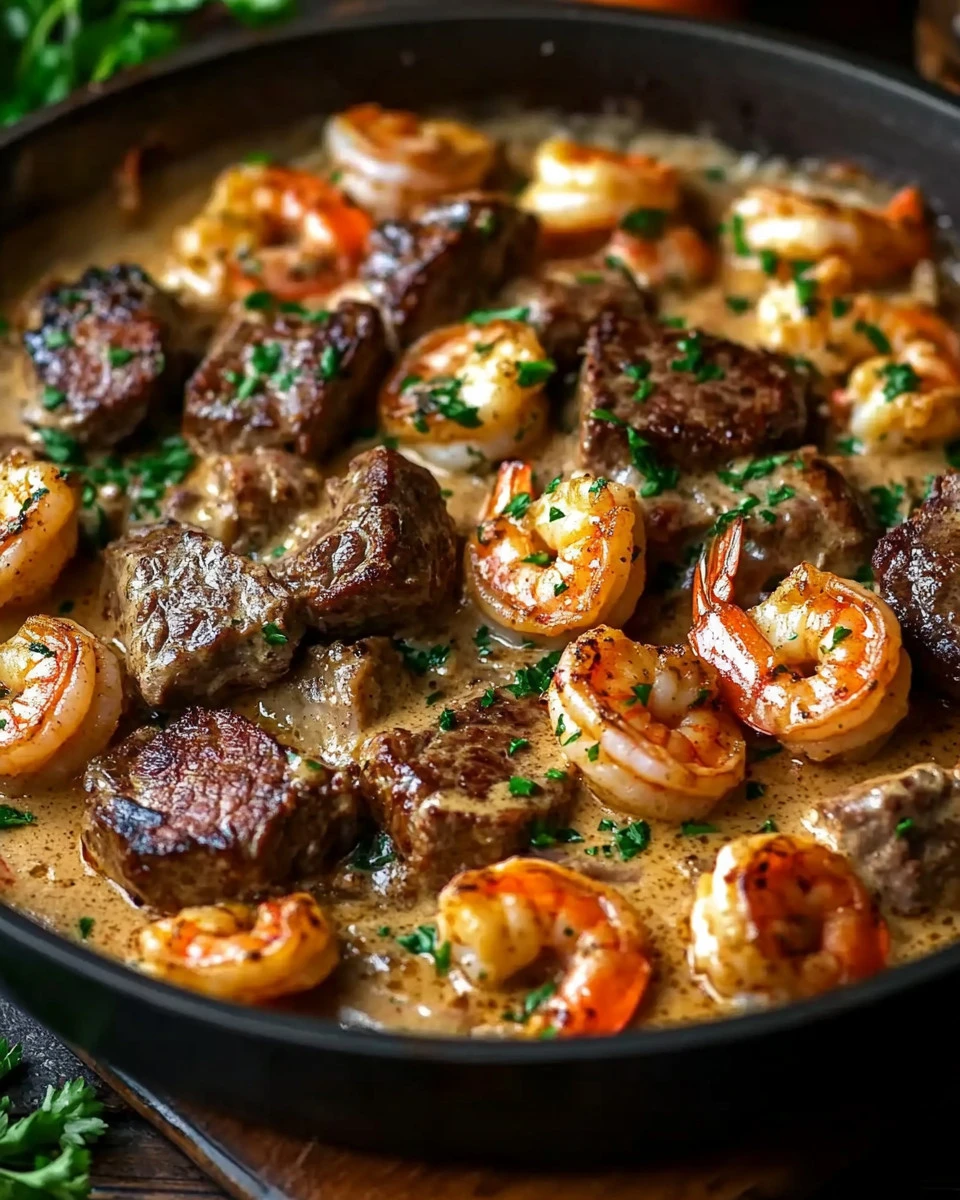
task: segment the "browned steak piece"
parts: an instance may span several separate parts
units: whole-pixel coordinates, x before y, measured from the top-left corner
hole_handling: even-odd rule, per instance
[[[492,705],[488,697],[474,699],[438,715],[438,724],[416,734],[400,727],[371,737],[361,750],[362,788],[376,819],[392,837],[399,853],[422,881],[440,886],[461,869],[489,864],[528,848],[532,823],[560,824],[567,818],[575,789],[574,770],[567,765],[556,745],[543,705],[534,698],[517,699],[506,691],[497,691]],[[516,739],[527,739],[530,744],[508,754]]]
[[[82,835],[85,851],[97,868],[139,900],[165,911],[230,899],[248,899],[313,874],[353,844],[357,829],[358,804],[353,775],[288,759],[285,749],[256,725],[232,711],[191,708],[165,729],[143,727],[87,766],[84,786],[90,799]]]
[[[784,358],[699,332],[665,328],[651,318],[634,319],[609,310],[601,315],[589,331],[578,387],[580,418],[580,455],[583,465],[598,473],[626,480],[636,465],[636,451],[646,442],[660,461],[683,470],[720,466],[732,457],[794,446],[802,441],[807,423],[807,384]]]
[[[300,513],[316,504],[321,493],[321,475],[306,459],[281,450],[259,448],[249,453],[230,455],[212,455],[201,459],[181,484],[167,495],[164,502],[164,514],[180,522],[200,528],[238,554],[261,548]]]
[[[462,320],[469,312],[488,302],[509,279],[528,270],[534,258],[538,230],[537,219],[515,207],[508,199],[494,194],[469,193],[418,209],[409,221],[385,221],[371,233],[368,256],[360,274],[391,326],[399,344],[405,347],[433,328]]]
[[[960,473],[950,473],[936,480],[927,500],[903,523],[888,530],[874,548],[873,563],[879,591],[899,619],[906,647],[917,672],[942,692],[960,699]]]
[[[913,917],[937,905],[958,903],[960,895],[960,772],[925,762],[900,773],[866,780],[818,805],[819,829],[835,847],[852,859],[863,879],[895,913]]]
[[[592,260],[548,263],[537,276],[525,276],[508,285],[497,299],[496,306],[526,310],[526,318],[535,329],[546,352],[564,371],[576,367],[590,327],[605,309],[613,309],[630,316],[640,317],[652,312],[652,303],[622,271],[598,265]]]
[[[384,329],[379,313],[372,305],[345,300],[322,320],[282,311],[250,313],[228,319],[187,386],[183,429],[188,440],[198,451],[233,453],[264,447],[286,449],[317,460],[336,450],[371,413],[376,390],[389,365]]]
[[[281,676],[288,668],[303,627],[288,591],[262,566],[228,551],[221,543],[200,531],[167,522],[135,529],[106,548],[103,584],[105,604],[116,620],[117,635],[126,648],[127,666],[147,703],[158,706],[214,696],[230,688],[261,686]]]
[[[867,568],[874,535],[872,520],[857,493],[837,467],[812,446],[802,449],[735,461],[716,471],[691,473],[681,476],[676,490],[647,500],[648,551],[653,570],[673,583],[688,584],[703,545],[737,514],[745,518],[745,536],[736,593],[740,604],[752,604],[803,560],[847,578],[855,578]]]
[[[75,282],[55,284],[40,299],[37,326],[25,332],[23,341],[36,378],[36,388],[26,401],[22,416],[37,447],[69,446],[69,439],[85,448],[107,448],[129,435],[180,378],[184,362],[177,346],[177,306],[137,265],[119,264],[108,269],[90,268]]]
[[[378,447],[358,455],[350,463],[344,476],[327,481],[327,502],[307,545],[272,564],[273,572],[287,584],[304,609],[308,622],[326,634],[341,635],[396,631],[435,614],[451,594],[458,569],[454,528],[436,480],[429,472],[390,449]]]
[[[297,746],[305,752],[335,764],[346,764],[353,761],[361,743],[376,723],[384,720],[409,688],[409,673],[404,669],[401,655],[387,637],[368,637],[352,643],[337,641],[329,645],[310,647],[292,673],[277,686],[283,691],[282,710],[291,715],[291,735]],[[271,693],[260,694],[266,707],[274,710]]]

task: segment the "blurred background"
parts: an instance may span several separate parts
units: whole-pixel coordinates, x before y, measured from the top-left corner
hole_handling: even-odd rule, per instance
[[[320,6],[347,12],[364,8],[365,0],[0,0],[0,125],[12,123],[31,110],[61,100],[80,85],[102,82],[118,72],[167,54],[179,46],[232,23],[256,26],[287,19],[297,11]],[[745,20],[885,59],[904,67],[916,66],[928,76],[960,91],[960,0],[808,0],[804,3],[789,3],[785,0],[592,0],[622,7],[643,7],[720,19]],[[491,5],[510,4],[512,0],[487,0]]]

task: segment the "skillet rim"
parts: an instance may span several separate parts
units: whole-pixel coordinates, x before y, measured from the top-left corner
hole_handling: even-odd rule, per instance
[[[960,943],[892,968],[868,980],[770,1010],[739,1014],[674,1027],[632,1029],[617,1036],[536,1042],[480,1039],[347,1028],[330,1019],[225,1003],[153,979],[43,926],[0,899],[0,937],[109,991],[119,1000],[127,999],[203,1025],[211,1024],[263,1042],[292,1045],[356,1057],[486,1066],[552,1066],[573,1062],[655,1058],[780,1035],[808,1022],[823,1022],[960,972]],[[680,34],[715,48],[737,45],[801,71],[815,71],[857,81],[887,97],[924,109],[960,127],[960,101],[900,67],[884,65],[864,55],[836,51],[815,40],[769,33],[741,23],[722,24],[696,19],[564,0],[561,5],[513,0],[503,8],[471,0],[452,11],[440,0],[393,6],[390,0],[374,0],[364,13],[314,11],[270,30],[228,31],[73,95],[60,103],[34,112],[0,133],[0,155],[83,109],[107,104],[132,88],[169,78],[213,60],[256,51],[259,47],[326,33],[441,23],[536,21],[582,23]]]

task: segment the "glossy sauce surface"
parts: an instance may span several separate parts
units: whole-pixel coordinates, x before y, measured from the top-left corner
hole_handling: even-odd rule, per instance
[[[636,1019],[653,1025],[719,1016],[719,1010],[690,977],[685,958],[686,926],[696,873],[710,865],[722,842],[774,820],[781,831],[800,833],[815,801],[854,782],[928,760],[951,766],[960,758],[960,720],[944,705],[913,695],[910,715],[885,749],[866,764],[818,765],[792,760],[786,751],[753,755],[746,786],[727,798],[710,818],[719,832],[690,836],[675,826],[653,822],[650,846],[627,862],[599,823],[610,814],[583,789],[570,823],[586,840],[552,850],[559,860],[608,880],[628,894],[647,924],[655,955],[655,977]],[[544,976],[518,979],[514,992],[473,993],[438,975],[430,962],[399,947],[396,937],[436,918],[436,897],[420,894],[394,863],[372,873],[345,867],[317,891],[340,931],[343,961],[334,977],[320,990],[289,1002],[299,1010],[338,1015],[345,1022],[400,1027],[426,1033],[465,1032],[492,1021]],[[5,255],[2,306],[8,313],[45,278],[68,279],[89,265],[128,260],[162,279],[172,229],[200,208],[215,172],[248,149],[266,150],[286,158],[317,144],[315,128],[268,146],[229,148],[149,178],[144,209],[134,221],[120,214],[110,194],[11,236]],[[136,933],[150,915],[132,905],[118,889],[85,866],[78,851],[83,799],[80,783],[64,790],[22,792],[10,801],[33,812],[36,824],[0,833],[0,852],[15,874],[6,899],[69,937],[79,938],[81,918],[93,918],[90,948],[122,959],[131,957]],[[486,620],[465,600],[450,625],[422,631],[419,644],[451,643],[451,653],[440,671],[408,678],[402,701],[381,723],[415,729],[436,723],[437,711],[425,699],[440,689],[447,705],[493,684],[511,683],[518,667],[536,662],[545,651],[519,648],[517,637],[493,630],[490,655],[480,656],[474,637]],[[642,135],[636,145],[677,165],[715,213],[752,178],[787,175],[785,166],[741,159],[706,139]],[[325,733],[294,685],[282,682],[257,695],[236,696],[232,704],[305,756],[323,757]],[[844,459],[841,464],[860,488],[905,484],[906,504],[923,496],[928,478],[945,468],[942,450],[903,456]],[[42,611],[63,612],[109,641],[113,634],[100,612],[98,564],[81,558],[65,574]],[[719,283],[691,296],[666,299],[662,311],[686,317],[689,324],[747,343],[754,341],[752,314],[732,314]],[[645,600],[628,631],[650,643],[682,641],[691,621],[687,594]],[[921,919],[891,919],[893,963],[931,951],[956,937],[953,914],[937,911]],[[22,377],[18,351],[11,336],[0,346],[0,432],[18,433]],[[473,527],[491,477],[443,474],[440,485],[449,490],[448,507],[462,534]],[[496,132],[512,139],[511,154],[519,164],[557,120],[543,114],[498,121]],[[542,479],[576,464],[576,437],[559,431],[532,457]],[[603,128],[574,122],[574,133],[624,138],[622,123]],[[527,775],[536,775],[542,750],[535,741],[516,763]],[[10,637],[27,614],[8,610],[0,615],[0,638]],[[328,468],[336,470],[364,441]],[[552,739],[544,716],[544,748]],[[870,200],[877,192],[858,179]]]

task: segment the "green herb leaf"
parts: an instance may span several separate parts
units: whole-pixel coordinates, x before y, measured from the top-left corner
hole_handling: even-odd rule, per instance
[[[854,325],[855,331],[864,335],[871,343],[879,354],[888,354],[892,351],[889,340],[879,327],[874,324],[858,319]]]
[[[81,940],[87,940],[92,933],[95,925],[95,918],[88,916],[81,916],[78,921],[78,930]]]
[[[851,635],[853,631],[849,628],[838,625],[832,630],[832,641],[827,649],[834,649],[842,642]]]
[[[557,370],[555,362],[549,358],[545,360],[522,361],[517,363],[517,381],[520,387],[528,388],[544,384]]]
[[[269,622],[262,626],[262,631],[265,641],[270,645],[283,645],[287,643],[289,639],[279,626],[279,625],[273,622]]]
[[[452,648],[451,644],[439,644],[424,650],[417,648],[402,640],[397,639],[392,643],[402,656],[406,667],[418,675],[423,675],[429,672],[437,670],[446,663]]]
[[[669,214],[664,210],[652,208],[637,208],[627,213],[621,220],[621,228],[646,240],[659,240],[663,235]]]
[[[510,307],[502,309],[478,310],[471,312],[467,317],[467,323],[484,326],[494,321],[514,321],[525,322],[529,320],[530,308],[525,307]]]
[[[891,402],[901,395],[918,392],[922,386],[920,378],[910,363],[887,363],[877,374],[884,379],[882,394],[887,402]]]
[[[555,650],[548,653],[534,665],[517,669],[514,683],[507,686],[507,690],[511,691],[514,696],[521,698],[528,696],[539,696],[548,688],[556,666],[560,658],[560,650]]]
[[[514,796],[527,797],[534,795],[539,790],[539,786],[534,780],[527,777],[519,776],[513,776],[509,779],[508,786],[510,794]]]
[[[895,832],[898,837],[905,837],[915,826],[914,818],[906,817],[897,822],[895,828]]]
[[[436,925],[419,925],[412,934],[399,936],[395,939],[399,945],[413,954],[426,956],[432,958],[438,975],[445,975],[449,970],[451,959],[451,947],[449,940],[437,946],[438,931]]]
[[[534,848],[548,848],[558,844],[566,844],[581,843],[585,840],[578,831],[572,828],[558,828],[552,827],[542,818],[537,818],[531,825],[529,845]],[[566,778],[564,772],[559,772],[559,777]],[[551,776],[548,770],[547,776],[554,779],[558,776]]]
[[[15,828],[35,823],[36,819],[33,813],[5,804],[0,804],[0,829]]]
[[[456,716],[453,710],[446,708],[441,713],[438,722],[439,727],[441,731],[448,732],[455,728],[457,723]]]
[[[532,501],[532,497],[530,493],[526,492],[521,492],[512,497],[502,510],[500,515],[510,517],[516,519],[521,519],[526,513]]]
[[[507,752],[509,756],[513,756],[520,750],[530,746],[529,739],[520,737],[522,738],[515,738],[510,741]]]
[[[397,857],[394,845],[389,835],[384,830],[378,830],[368,834],[359,842],[347,862],[352,868],[365,872],[374,872],[394,861]]]
[[[681,823],[681,833],[686,836],[693,836],[705,834],[710,834],[718,832],[718,827],[708,822],[686,821]]]

